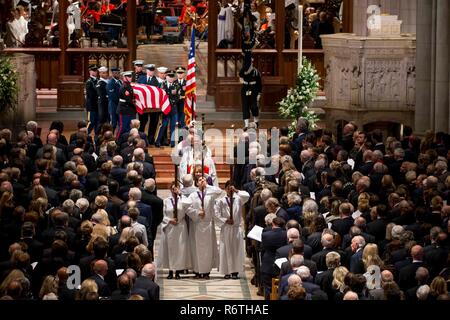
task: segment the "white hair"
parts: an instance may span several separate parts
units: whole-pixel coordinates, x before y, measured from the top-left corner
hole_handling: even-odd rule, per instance
[[[304,201],[303,206],[303,210],[304,214],[305,212],[314,213],[318,213],[318,207],[317,203],[313,200],[312,199],[308,199]]]
[[[187,174],[182,177],[182,183],[184,187],[191,187],[193,184],[193,176],[191,174]]]
[[[292,274],[288,279],[288,286],[291,287],[296,286],[300,286],[302,284],[302,280],[301,279],[298,275],[294,274]]]
[[[276,214],[270,213],[265,216],[265,221],[266,225],[271,225],[273,220],[274,219],[278,216],[274,215]]]
[[[270,189],[269,189],[266,188],[261,191],[260,196],[262,201],[265,202],[270,198],[272,197],[272,193]]]
[[[144,277],[151,278],[153,279],[155,275],[156,269],[155,265],[153,263],[149,263],[143,266],[145,267],[142,268],[141,275]]]
[[[427,285],[422,285],[417,289],[416,294],[418,300],[421,301],[427,300],[428,296],[430,292],[430,287]]]
[[[294,254],[290,259],[290,263],[292,268],[297,268],[304,264],[304,259],[303,255],[298,254]]]
[[[88,208],[89,206],[89,202],[88,200],[84,198],[81,198],[76,201],[76,206],[82,210],[82,211]]]
[[[134,188],[130,188],[129,193],[129,198],[132,198],[134,200],[141,200],[142,194],[141,190],[138,188],[132,187]]]
[[[145,190],[146,190],[150,192],[154,192],[154,191],[156,187],[156,183],[154,179],[150,178],[146,180],[145,179],[144,186]]]
[[[296,272],[300,277],[303,280],[305,280],[311,277],[310,269],[306,266],[303,265],[299,267]]]
[[[299,239],[300,235],[300,233],[298,229],[296,228],[289,228],[291,229],[287,230],[287,236],[288,240],[292,240]]]

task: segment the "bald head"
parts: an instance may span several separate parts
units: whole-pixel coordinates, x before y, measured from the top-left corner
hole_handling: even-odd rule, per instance
[[[107,262],[104,260],[97,260],[94,264],[93,269],[94,273],[98,274],[104,277],[107,274],[108,268]]]
[[[429,276],[429,274],[428,269],[423,267],[419,267],[416,272],[416,273],[415,277],[419,284],[426,284],[428,280]]]
[[[294,240],[299,239],[300,235],[299,230],[295,228],[290,228],[287,232],[287,236],[289,243],[293,242]]]
[[[383,270],[381,274],[381,279],[383,283],[393,282],[394,281],[394,277],[391,271],[387,270]]]
[[[333,235],[327,233],[323,235],[322,236],[321,242],[323,247],[328,248],[333,248],[334,246],[334,239]]]
[[[343,300],[359,300],[357,293],[356,293],[352,291],[349,291],[344,295]]]
[[[416,245],[412,247],[411,251],[411,255],[414,261],[415,260],[422,261],[423,257],[423,250],[422,246],[418,245]]]
[[[56,145],[58,138],[56,134],[54,133],[50,133],[47,138],[47,143],[51,145]]]

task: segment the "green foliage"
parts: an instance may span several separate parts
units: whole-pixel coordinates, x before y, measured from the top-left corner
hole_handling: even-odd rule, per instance
[[[13,65],[8,57],[4,55],[0,55],[0,113],[14,111],[16,106],[18,94],[18,75],[14,69]]]
[[[319,118],[313,110],[307,109],[311,102],[313,102],[317,95],[319,88],[319,82],[320,78],[316,70],[310,61],[303,56],[303,66],[301,72],[298,74],[295,87],[289,89],[286,96],[279,104],[278,112],[284,118],[293,120],[290,129],[291,132],[295,131],[296,122],[299,117],[307,119],[311,130],[316,128]]]

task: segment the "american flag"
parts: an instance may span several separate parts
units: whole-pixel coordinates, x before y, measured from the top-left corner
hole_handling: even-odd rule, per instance
[[[191,44],[190,49],[188,60],[188,68],[186,82],[186,89],[184,111],[185,115],[185,119],[186,125],[189,125],[195,118],[196,91],[196,80],[195,75],[196,71],[195,50],[195,28],[192,28]]]
[[[166,115],[171,112],[171,107],[170,102],[166,93],[163,89],[154,86],[141,84],[132,84],[135,100],[136,110],[138,114],[143,114],[145,109],[159,109]]]

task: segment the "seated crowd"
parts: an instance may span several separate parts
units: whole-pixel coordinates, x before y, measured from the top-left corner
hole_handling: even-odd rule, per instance
[[[266,166],[263,156],[256,156],[256,165],[248,164],[235,168],[235,185],[252,195],[247,207],[246,228],[250,231],[255,225],[264,228],[261,242],[247,239],[247,256],[252,258],[256,271],[251,283],[259,288],[258,294],[268,299],[345,300],[449,300],[450,262],[449,248],[450,214],[449,198],[450,175],[447,169],[450,156],[448,134],[428,132],[422,140],[413,135],[411,128],[406,128],[402,140],[391,137],[384,139],[380,129],[367,133],[357,130],[356,124],[350,123],[344,127],[340,141],[335,141],[329,131],[309,132],[307,120],[299,119],[294,137],[289,140],[287,129],[281,129],[280,154],[272,157],[272,163],[279,161],[281,170],[274,176],[265,175]],[[249,155],[257,153],[250,142]]]
[[[421,141],[406,127],[401,141],[391,136],[384,139],[380,130],[369,133],[359,131],[355,124],[349,123],[343,128],[342,137],[337,142],[329,131],[309,132],[307,120],[298,119],[296,134],[290,139],[286,128],[280,129],[279,153],[268,158],[261,149],[262,141],[253,141],[252,127],[241,135],[238,144],[244,143],[247,154],[247,164],[235,165],[230,195],[237,190],[245,191],[251,197],[244,202],[244,226],[246,234],[255,226],[264,228],[260,242],[247,238],[245,249],[255,268],[255,277],[250,281],[266,299],[343,300],[447,300],[449,296],[450,264],[449,254],[450,206],[446,206],[450,193],[450,175],[447,170],[450,153],[449,137],[445,134],[428,132]],[[116,140],[109,124],[104,124],[100,133],[94,138],[88,135],[86,122],[80,121],[76,132],[67,139],[63,134],[64,126],[59,120],[52,123],[44,144],[39,136],[38,123],[31,121],[13,142],[10,129],[0,130],[0,299],[87,300],[110,299],[159,300],[159,286],[155,283],[156,267],[153,247],[159,225],[166,219],[162,200],[156,196],[156,174],[145,133],[139,132],[140,122],[136,119],[131,122],[131,131]],[[186,194],[203,194],[205,180],[201,174],[193,177],[197,186],[184,186]],[[73,283],[72,265],[79,266],[81,283]],[[279,163],[279,170],[270,173],[268,164]],[[240,266],[229,266],[231,275],[237,279],[235,272]],[[236,218],[223,220],[234,228]],[[232,237],[240,232],[224,233],[224,237]],[[226,251],[221,249],[221,261],[225,261]],[[209,279],[209,272],[202,271],[204,279]],[[208,203],[215,199],[203,198]],[[228,204],[222,199],[224,209]]]

